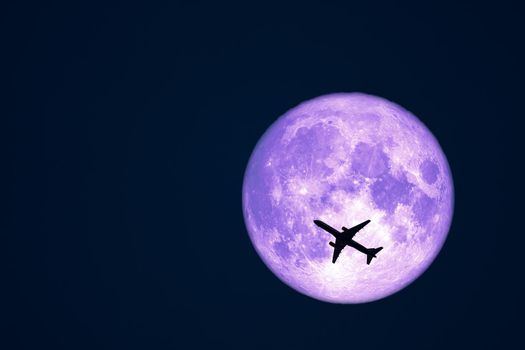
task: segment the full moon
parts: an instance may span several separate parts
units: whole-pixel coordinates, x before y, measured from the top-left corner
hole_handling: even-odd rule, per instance
[[[335,303],[364,303],[384,298],[406,287],[427,269],[440,251],[448,233],[453,213],[453,183],[447,159],[434,136],[420,120],[399,105],[379,97],[358,93],[339,93],[317,97],[303,103],[287,112],[274,123],[259,140],[251,156],[245,173],[243,187],[243,212],[250,238],[257,252],[269,269],[288,286],[315,299]],[[355,235],[354,240],[368,248],[385,247],[370,264],[366,265],[366,255],[350,247],[344,248],[335,265],[331,261],[333,249],[328,243],[335,238],[312,223],[319,219],[339,230],[342,226],[351,227],[369,219],[370,223]]]

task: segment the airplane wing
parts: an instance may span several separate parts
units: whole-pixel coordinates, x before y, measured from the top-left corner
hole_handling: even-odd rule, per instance
[[[340,244],[337,239],[336,240],[335,244],[332,242],[329,243],[334,249],[332,261],[332,263],[335,263],[341,252],[344,249],[345,245],[346,244]]]
[[[336,237],[340,235],[340,232],[334,228],[323,222],[319,220],[314,220],[314,222],[315,224]]]
[[[367,225],[370,221],[371,220],[366,220],[366,221],[359,224],[349,229],[344,230],[343,233],[344,237],[348,239],[352,239],[358,231],[359,231]]]

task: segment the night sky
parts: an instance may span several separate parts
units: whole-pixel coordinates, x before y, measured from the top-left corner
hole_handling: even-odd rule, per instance
[[[1,7],[3,105],[7,131],[2,144],[7,152],[4,169],[2,235],[2,293],[0,349],[376,349],[499,348],[516,345],[523,327],[523,247],[525,243],[520,196],[522,177],[520,148],[523,119],[523,14],[516,2],[422,2],[409,3],[360,1],[318,5],[296,4],[248,4],[152,2],[14,2]],[[357,91],[374,94],[394,101],[417,115],[436,136],[449,160],[455,187],[455,213],[448,239],[433,265],[409,287],[383,300],[361,305],[326,304],[300,294],[280,282],[265,266],[253,248],[244,225],[241,203],[242,176],[257,140],[279,116],[302,101],[327,93]]]

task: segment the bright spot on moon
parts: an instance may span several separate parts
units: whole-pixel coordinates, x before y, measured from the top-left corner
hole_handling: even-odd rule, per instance
[[[356,93],[325,95],[305,102],[289,111],[275,122],[261,138],[252,154],[246,170],[243,187],[243,206],[245,222],[252,242],[258,253],[270,270],[289,286],[313,298],[334,303],[362,303],[384,298],[402,289],[423,273],[437,256],[447,236],[453,213],[453,185],[450,170],[446,158],[434,136],[415,116],[398,105],[378,97]],[[367,247],[385,247],[368,266],[365,255],[349,247],[343,250],[336,264],[331,263],[333,248],[327,244],[334,238],[314,225],[313,219],[319,219],[338,229],[350,227],[368,219],[372,222],[355,236],[355,240]]]

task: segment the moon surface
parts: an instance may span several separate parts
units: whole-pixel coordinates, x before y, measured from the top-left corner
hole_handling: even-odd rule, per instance
[[[243,186],[243,212],[250,238],[257,252],[269,269],[287,285],[304,294],[319,300],[336,303],[364,303],[384,298],[404,288],[424,272],[439,253],[448,233],[453,213],[453,184],[448,162],[436,139],[423,123],[407,110],[383,98],[359,93],[341,93],[321,96],[305,102],[287,112],[270,127],[259,141],[251,156],[245,174]],[[342,226],[351,227],[368,219],[372,222],[356,234],[354,240],[369,248],[385,247],[370,264],[366,265],[366,255],[350,247],[344,249],[335,264],[330,261],[334,250],[328,243],[335,238],[312,223],[314,219],[319,219],[340,230]]]

